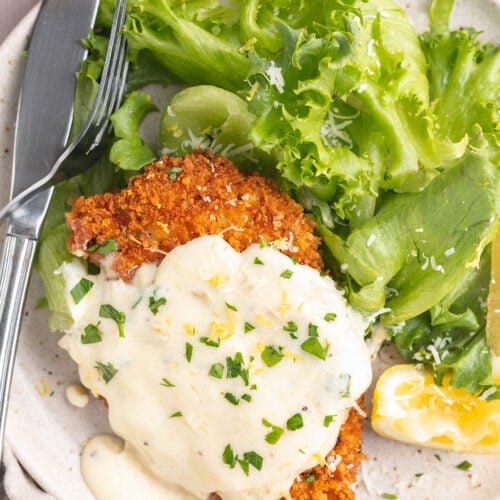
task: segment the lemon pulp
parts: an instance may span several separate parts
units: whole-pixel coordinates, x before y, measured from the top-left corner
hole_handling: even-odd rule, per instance
[[[463,452],[500,454],[500,400],[488,401],[484,398],[475,397],[466,391],[449,385],[449,379],[445,379],[442,386],[435,386],[430,369],[421,369],[414,365],[395,365],[384,372],[377,382],[374,394],[372,417],[372,426],[375,431],[385,437],[407,443],[416,445]]]

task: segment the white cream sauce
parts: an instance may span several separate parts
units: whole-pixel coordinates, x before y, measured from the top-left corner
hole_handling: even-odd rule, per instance
[[[170,498],[167,487],[180,488],[199,499],[215,491],[225,499],[274,499],[287,493],[296,475],[321,461],[335,444],[339,429],[356,400],[367,388],[371,379],[370,356],[363,339],[366,321],[350,307],[331,279],[306,266],[296,264],[273,247],[253,246],[239,254],[219,236],[204,236],[172,250],[158,266],[142,265],[132,283],[109,279],[104,272],[97,276],[86,275],[83,265],[76,260],[62,268],[68,292],[84,278],[94,283],[91,289],[76,305],[69,299],[75,324],[59,342],[78,363],[81,381],[96,395],[101,395],[108,401],[110,426],[126,442],[125,451],[100,441],[92,441],[93,451],[87,447],[83,457],[83,472],[87,483],[98,499],[107,498],[98,483],[115,484],[111,476],[123,477],[123,466],[112,466],[119,460],[134,470],[145,469],[163,485],[165,498]],[[124,314],[122,337],[116,320],[99,316],[104,304]],[[84,344],[81,339],[97,328],[102,341]],[[232,362],[240,360],[241,368],[233,367],[234,378],[227,376]],[[116,491],[109,486],[117,498],[135,498]],[[325,361],[309,351],[322,355],[328,345]],[[275,445],[267,442],[280,435]]]

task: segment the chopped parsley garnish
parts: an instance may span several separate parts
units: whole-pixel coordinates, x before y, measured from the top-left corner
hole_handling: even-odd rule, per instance
[[[264,263],[260,258],[256,257],[255,256],[254,263],[256,265],[264,265]]]
[[[228,303],[225,303],[225,304],[227,308],[227,309],[237,312],[238,310],[235,306]]]
[[[95,368],[99,370],[101,372],[103,379],[106,384],[113,378],[118,371],[118,369],[113,366],[112,363],[107,363],[106,365],[103,363],[97,360]]]
[[[241,400],[242,399],[248,402],[252,402],[251,401],[252,398],[250,394],[244,394],[241,396]]]
[[[306,476],[305,481],[308,482],[314,482],[316,478],[315,474],[308,474],[310,475]]]
[[[301,344],[301,349],[306,352],[321,359],[325,362],[327,354],[329,345],[325,342],[325,346],[322,346],[318,338],[319,337],[310,337]]]
[[[235,405],[235,406],[239,404],[239,400],[234,394],[227,392],[224,394],[224,398],[230,402],[231,404]]]
[[[283,327],[283,330],[288,332],[292,332],[294,333],[298,331],[298,327],[296,323],[292,321],[289,321],[286,326]]]
[[[222,379],[224,371],[224,366],[220,363],[216,363],[211,366],[209,373],[209,375],[219,379]]]
[[[70,292],[71,295],[75,304],[77,304],[83,299],[93,286],[94,282],[83,277],[72,289]]]
[[[188,342],[186,342],[185,347],[185,356],[187,361],[190,362],[191,362],[193,350],[193,345]]]
[[[261,238],[260,241],[259,246],[260,244],[260,248],[264,248],[269,246],[268,242],[265,239]]]
[[[207,337],[200,337],[199,341],[204,344],[211,347],[219,347],[220,345],[220,338],[217,338],[217,341],[211,340]]]
[[[169,416],[169,418],[183,417],[182,416],[182,412],[180,411],[178,411],[174,413]]]
[[[286,279],[290,279],[293,275],[293,271],[289,270],[291,269],[287,269],[281,273],[280,276],[281,277]]]
[[[169,379],[163,378],[161,384],[162,386],[170,388],[171,387],[175,387],[175,385],[168,380]]]
[[[279,363],[282,359],[284,355],[269,344],[268,346],[266,346],[261,354],[261,358],[268,367],[271,367]]]
[[[248,322],[245,322],[244,327],[244,332],[247,333],[255,329],[255,326]]]
[[[399,497],[395,494],[387,493],[383,493],[382,496],[383,498],[388,499],[396,499]]]
[[[472,464],[466,460],[465,460],[460,463],[456,465],[456,469],[457,468],[461,470],[467,471],[471,468]]]
[[[87,249],[87,252],[97,252],[104,255],[118,250],[118,245],[115,239],[108,239],[103,242],[104,243],[98,244],[96,244],[91,247]]]
[[[299,412],[291,417],[287,420],[287,429],[290,431],[294,431],[300,429],[304,426],[302,415]]]
[[[180,167],[174,167],[170,169],[168,173],[169,175],[170,180],[174,181],[177,180],[178,176],[179,173],[182,172],[182,168]]]
[[[124,331],[125,315],[123,312],[119,311],[109,304],[101,305],[99,313],[100,317],[105,318],[111,319],[115,321],[117,325],[120,337],[124,337]]]
[[[241,352],[237,352],[233,359],[229,356],[226,357],[227,374],[226,375],[227,378],[236,378],[240,375],[242,368],[243,362],[243,358]]]
[[[96,325],[90,324],[85,327],[84,331],[84,335],[81,335],[81,344],[90,344],[97,343],[102,341],[102,334],[98,328],[99,323]]]
[[[332,313],[330,312],[325,314],[324,319],[326,321],[333,321],[337,318],[337,314],[336,313]]]
[[[442,460],[440,455],[438,454],[434,454],[434,456],[437,460],[441,462]]]
[[[317,337],[319,336],[318,331],[318,326],[311,323],[309,323],[308,328],[308,335],[312,337]]]
[[[233,359],[229,356],[226,357],[226,367],[227,371],[226,374],[226,378],[236,378],[240,376],[244,382],[245,386],[249,384],[249,373],[248,369],[243,368],[244,362],[241,352],[237,352]]]
[[[165,297],[161,297],[156,299],[155,297],[149,297],[149,307],[154,316],[155,315],[159,312],[158,311],[159,307],[165,304],[166,304],[167,300]]]
[[[328,428],[330,425],[330,424],[334,422],[335,420],[336,415],[325,415],[323,423],[324,427]]]
[[[421,478],[419,477],[423,476],[423,473],[416,473],[414,474],[416,478]]]
[[[227,444],[225,448],[222,455],[222,459],[223,463],[227,465],[231,468],[235,467],[238,462],[246,476],[250,475],[249,474],[249,470],[251,464],[255,469],[260,471],[262,467],[263,463],[263,457],[254,451],[249,451],[244,453],[242,459],[237,455],[234,452],[230,444]]]
[[[276,444],[284,433],[284,429],[271,423],[266,419],[262,419],[262,423],[264,426],[273,429],[268,433],[266,434],[265,439],[269,444]]]
[[[233,450],[230,444],[227,444],[223,452],[222,457],[223,463],[230,466],[230,468],[234,468],[236,464],[236,457]]]

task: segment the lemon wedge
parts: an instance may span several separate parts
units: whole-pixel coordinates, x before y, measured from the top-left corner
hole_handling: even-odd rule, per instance
[[[410,444],[448,450],[472,453],[500,454],[500,400],[487,401],[473,396],[465,390],[448,386],[448,379],[444,380],[443,386],[435,386],[430,369],[421,369],[414,365],[395,365],[382,373],[375,387],[371,420],[373,429],[382,436]]]

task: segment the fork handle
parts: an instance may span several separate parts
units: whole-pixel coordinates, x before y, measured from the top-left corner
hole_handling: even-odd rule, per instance
[[[0,456],[2,456],[8,401],[17,346],[19,333],[30,274],[37,244],[37,240],[13,235],[7,232],[4,244],[4,250],[0,267]]]

